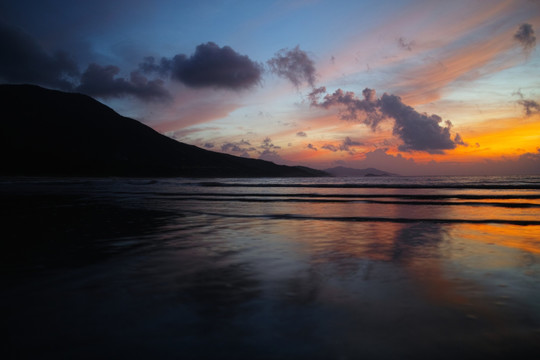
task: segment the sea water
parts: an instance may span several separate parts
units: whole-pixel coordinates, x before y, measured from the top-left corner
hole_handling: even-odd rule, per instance
[[[407,177],[226,179],[0,178],[0,197],[2,201],[2,286],[0,304],[3,312],[4,352],[8,358],[101,359],[109,358],[208,359],[393,359],[540,358],[540,176],[513,177]]]

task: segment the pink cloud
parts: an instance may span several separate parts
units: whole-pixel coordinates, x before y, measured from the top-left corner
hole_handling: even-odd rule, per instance
[[[387,21],[373,28],[365,29],[360,33],[349,37],[342,47],[331,54],[335,61],[326,61],[319,65],[320,84],[328,84],[335,81],[347,89],[344,75],[353,75],[368,82],[359,85],[363,87],[374,87],[397,94],[412,106],[438,99],[445,88],[457,81],[474,80],[480,77],[512,66],[524,59],[518,59],[509,50],[519,46],[513,37],[519,25],[525,22],[538,23],[537,5],[530,1],[507,1],[479,2],[461,1],[444,4],[430,1],[418,2],[389,17]],[[400,43],[400,39],[408,45],[415,44],[404,48]]]
[[[165,132],[177,131],[190,126],[209,122],[227,117],[229,114],[242,106],[233,95],[226,93],[209,90],[201,90],[195,91],[185,90],[179,92],[172,104],[164,108],[159,109],[159,117],[149,119],[148,123],[157,131],[164,133]]]

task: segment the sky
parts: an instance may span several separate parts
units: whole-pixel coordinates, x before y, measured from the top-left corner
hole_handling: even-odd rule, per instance
[[[122,114],[135,119],[176,140],[210,150],[291,165],[301,165],[321,169],[342,166],[357,168],[373,167],[402,175],[485,175],[540,174],[540,52],[537,47],[540,24],[540,0],[486,1],[354,0],[230,1],[116,0],[72,1],[62,0],[0,0],[0,83],[27,83],[90,95]]]

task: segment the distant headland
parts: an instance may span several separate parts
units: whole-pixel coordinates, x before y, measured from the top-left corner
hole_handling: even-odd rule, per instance
[[[374,168],[357,169],[340,166],[323,170],[333,176],[340,177],[372,177],[393,176],[400,176],[397,174],[391,173]]]

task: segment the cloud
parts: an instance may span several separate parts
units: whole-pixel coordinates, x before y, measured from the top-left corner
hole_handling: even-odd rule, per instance
[[[443,119],[435,114],[430,115],[423,113],[419,113],[411,107],[406,105],[402,102],[400,97],[393,95],[389,95],[385,93],[381,98],[381,110],[385,115],[394,119],[393,134],[402,139],[404,143],[398,147],[400,151],[424,151],[430,153],[443,153],[443,150],[455,149],[457,145],[451,138],[450,132],[451,126],[451,122],[447,120],[445,127],[439,126]]]
[[[266,151],[274,151],[282,148],[279,146],[277,146],[273,144],[271,138],[267,137],[263,140],[263,141],[260,146],[260,148],[265,150]]]
[[[211,142],[207,142],[203,144],[203,147],[209,149],[211,149],[215,147],[215,144]]]
[[[60,51],[50,54],[32,37],[19,28],[12,27],[0,22],[0,47],[2,50],[2,56],[0,56],[0,79],[10,82],[21,83],[30,83],[53,87],[65,90],[71,90],[73,87],[73,78],[76,78],[79,74],[78,66],[72,58],[66,52]]]
[[[299,132],[298,133],[297,131],[296,136],[301,137],[307,137],[307,134],[305,132],[301,131]]]
[[[267,61],[269,67],[271,72],[290,81],[296,88],[300,87],[304,82],[313,87],[315,87],[316,77],[316,70],[314,62],[308,55],[308,54],[297,46],[293,50],[283,49],[276,53],[274,57]]]
[[[354,154],[354,150],[353,148],[357,146],[360,146],[365,145],[361,142],[352,140],[350,137],[346,137],[340,145],[339,148],[342,151],[347,151],[352,154],[353,152]]]
[[[326,94],[322,100],[319,99],[321,95],[326,93],[326,89],[322,87],[315,90],[309,95],[312,106],[328,109],[334,107],[340,108],[340,117],[345,120],[361,121],[375,130],[380,122],[385,119],[390,118],[394,120],[393,134],[399,137],[404,143],[398,147],[400,151],[424,151],[430,153],[443,153],[444,150],[453,149],[459,144],[464,144],[463,139],[458,135],[453,141],[450,133],[451,121],[445,121],[446,126],[441,126],[442,119],[436,114],[430,115],[418,112],[402,102],[400,97],[384,93],[381,98],[377,98],[375,91],[369,88],[363,89],[363,99],[358,98],[354,92],[345,92],[339,88],[332,94]]]
[[[139,69],[146,73],[156,72],[162,76],[170,75],[172,79],[194,88],[211,87],[238,90],[250,88],[260,83],[263,70],[262,66],[245,55],[240,55],[228,46],[220,47],[216,44],[212,42],[198,45],[193,55],[177,54],[172,59],[162,58],[158,64],[153,57],[146,57],[143,63],[139,64]]]
[[[533,100],[529,99],[525,99],[524,95],[522,94],[520,90],[519,90],[512,94],[520,97],[520,100],[517,101],[518,104],[522,106],[527,117],[540,112],[540,104],[537,102]]]
[[[350,137],[346,137],[339,145],[328,144],[324,144],[321,148],[334,152],[341,151],[345,151],[352,155],[356,153],[355,152],[354,147],[365,145],[361,142],[352,140]]]
[[[380,105],[379,101],[376,97],[375,91],[367,88],[363,90],[364,99],[357,98],[354,92],[345,92],[340,89],[336,90],[333,94],[327,94],[324,96],[323,101],[319,101],[319,96],[326,93],[326,87],[321,87],[316,89],[315,89],[308,95],[311,101],[311,105],[328,109],[332,107],[337,107],[341,108],[340,113],[340,118],[344,120],[358,120],[358,115],[363,114],[364,116],[363,123],[375,129],[383,118],[381,114],[378,111]]]
[[[164,58],[161,59],[159,64],[157,64],[155,59],[152,55],[147,57],[144,57],[143,62],[139,64],[139,69],[145,73],[151,73],[155,72],[164,77],[169,75],[172,68],[172,62],[170,59]]]
[[[176,96],[173,101],[166,106],[158,108],[160,111],[148,116],[148,121],[153,122],[152,126],[156,131],[163,132],[174,131],[224,118],[237,109],[240,105],[231,101],[231,96],[225,96],[209,89],[208,90],[193,92],[188,91],[183,92],[181,96]]]
[[[315,151],[318,151],[318,149],[310,143],[307,145],[307,148]]]
[[[330,144],[326,144],[321,147],[323,149],[324,149],[334,152],[336,152],[340,149],[334,145]]]
[[[403,37],[399,37],[397,40],[398,45],[399,47],[408,51],[412,51],[413,47],[416,45],[414,41],[408,41]]]
[[[146,100],[166,99],[170,97],[161,80],[149,80],[138,71],[132,72],[129,79],[115,77],[121,72],[119,68],[111,65],[103,66],[93,63],[89,65],[85,72],[81,74],[78,65],[67,52],[58,51],[51,55],[31,36],[19,29],[0,23],[0,45],[2,49],[2,55],[0,59],[0,79],[13,83],[28,83],[41,85],[68,91],[78,91],[93,96],[105,98],[131,95]]]
[[[535,47],[536,43],[536,37],[534,33],[534,30],[531,24],[525,23],[519,26],[517,31],[514,35],[514,39],[520,43],[524,50],[529,51]]]
[[[259,159],[280,163],[283,163],[285,160],[280,157],[276,151],[281,149],[281,147],[273,144],[271,138],[267,137],[262,141],[262,142],[260,146],[259,147]]]
[[[536,113],[540,112],[540,104],[537,102],[533,100],[527,99],[523,99],[518,101],[519,104],[523,106],[526,116],[530,116]]]
[[[540,174],[540,146],[536,152],[528,152],[512,158],[503,158],[496,160],[485,160],[472,162],[432,161],[425,163],[417,162],[413,159],[404,157],[400,154],[393,155],[387,153],[387,149],[380,148],[370,152],[365,153],[363,159],[344,162],[341,164],[349,167],[362,168],[374,167],[378,169],[403,175],[446,175],[450,174],[467,175],[521,175]]]
[[[143,100],[169,99],[170,95],[164,87],[163,81],[159,79],[153,80],[149,80],[138,71],[131,72],[129,80],[122,77],[116,77],[121,70],[117,67],[112,65],[103,66],[93,63],[91,63],[81,77],[80,84],[76,90],[92,96],[105,98],[116,97],[121,97],[127,95],[132,95]]]
[[[460,134],[458,133],[457,133],[454,138],[454,143],[464,146],[468,146],[468,143],[464,142]]]
[[[243,139],[239,142],[230,142],[222,144],[221,149],[221,151],[226,152],[239,154],[240,156],[249,158],[250,157],[249,152],[256,151],[256,148],[252,146],[249,142]]]

